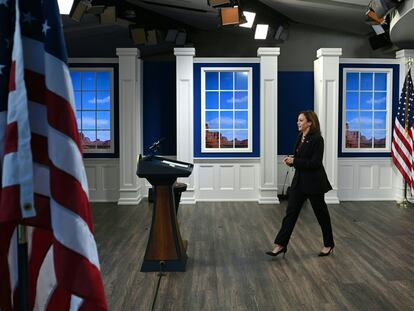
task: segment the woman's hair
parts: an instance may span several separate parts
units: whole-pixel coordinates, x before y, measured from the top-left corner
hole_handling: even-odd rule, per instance
[[[306,110],[308,111],[302,111],[297,115],[303,114],[308,122],[311,122],[310,131],[310,133],[315,133],[320,135],[321,134],[319,121],[317,116],[315,112],[310,110]]]

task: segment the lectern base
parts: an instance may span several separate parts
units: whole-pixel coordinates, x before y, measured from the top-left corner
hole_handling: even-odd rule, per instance
[[[164,272],[185,272],[186,270],[186,266],[187,258],[181,260],[161,261],[144,261],[141,267],[141,272],[160,272],[161,270]]]

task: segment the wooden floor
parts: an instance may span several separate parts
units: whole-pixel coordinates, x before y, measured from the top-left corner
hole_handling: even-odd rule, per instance
[[[270,249],[284,214],[286,202],[276,205],[259,205],[255,203],[233,202],[229,203],[202,203],[180,206],[179,219],[182,236],[189,241],[187,271],[179,273],[169,273],[161,279],[154,310],[352,310],[414,310],[414,208],[400,209],[392,202],[346,202],[336,205],[329,206],[336,244],[334,256],[321,258],[316,256],[322,245],[322,237],[319,226],[311,208],[305,205],[295,228],[286,257],[273,259],[264,253]],[[151,310],[158,282],[157,273],[140,273],[140,269],[147,241],[152,212],[151,207],[145,200],[138,207],[109,204],[93,204],[95,230],[107,298],[111,310]]]

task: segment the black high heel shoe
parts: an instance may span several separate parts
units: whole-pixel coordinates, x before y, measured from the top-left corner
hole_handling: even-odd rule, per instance
[[[283,257],[284,257],[286,252],[287,252],[287,248],[285,247],[283,247],[283,248],[276,252],[276,253],[272,251],[267,251],[266,254],[270,256],[275,257],[282,253],[283,253]]]
[[[334,249],[334,246],[330,247],[330,249],[327,253],[321,252],[317,255],[320,257],[322,257],[327,256],[332,254]]]

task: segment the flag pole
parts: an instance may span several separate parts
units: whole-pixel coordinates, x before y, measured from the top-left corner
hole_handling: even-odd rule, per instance
[[[28,311],[28,279],[29,281],[28,272],[28,261],[27,230],[27,226],[19,224],[18,227],[18,237],[17,241],[18,245],[18,279],[20,304],[19,309],[21,311]]]

